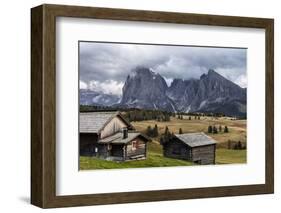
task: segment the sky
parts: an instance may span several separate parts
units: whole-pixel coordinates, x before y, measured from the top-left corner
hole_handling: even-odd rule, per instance
[[[130,74],[131,70],[138,66],[144,66],[150,68],[164,77],[169,86],[174,78],[188,79],[192,78],[199,79],[202,74],[207,73],[209,69],[212,69],[243,88],[247,87],[247,50],[240,48],[229,48],[207,47],[155,45],[108,43],[85,42],[79,42],[79,55],[80,89],[89,89],[108,94],[121,95],[122,88],[128,75]]]

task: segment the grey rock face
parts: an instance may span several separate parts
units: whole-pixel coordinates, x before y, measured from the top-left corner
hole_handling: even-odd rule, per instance
[[[198,91],[199,81],[195,79],[186,80],[178,79],[174,79],[171,85],[168,89],[166,93],[166,94],[175,104],[177,111],[183,112],[187,112],[190,111],[190,105],[196,96]]]
[[[166,92],[168,88],[166,82],[162,76],[154,72],[150,69],[145,67],[136,67],[132,72],[127,78],[122,91],[123,93],[121,101],[119,106],[126,107],[135,108],[156,109],[160,109],[170,111],[174,111],[173,106],[174,108],[172,101],[166,96]]]
[[[123,95],[119,106],[135,108],[157,109],[175,112],[218,112],[233,116],[246,116],[246,89],[244,89],[220,75],[213,70],[209,70],[207,74],[203,74],[199,79],[192,79],[188,80],[178,79],[174,79],[170,87],[168,87],[163,77],[149,69],[144,67],[138,67],[128,76],[123,89]]]
[[[200,78],[199,85],[196,97],[194,99],[191,104],[191,111],[216,112],[221,112],[229,115],[236,116],[244,116],[246,110],[241,109],[247,107],[237,107],[241,105],[246,105],[246,90],[240,87],[217,73],[213,70],[209,70],[207,74],[203,74]]]

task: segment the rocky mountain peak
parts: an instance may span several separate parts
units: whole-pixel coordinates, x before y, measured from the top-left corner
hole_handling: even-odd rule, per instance
[[[206,73],[200,76],[200,79],[190,79],[186,80],[179,78],[174,79],[168,88],[166,81],[160,74],[156,73],[150,68],[142,66],[137,66],[128,75],[122,90],[122,99],[108,95],[100,94],[91,91],[81,90],[80,95],[80,103],[89,104],[93,103],[108,106],[112,105],[127,108],[154,109],[175,112],[214,112],[225,113],[226,115],[239,116],[246,116],[246,89],[244,89],[219,74],[215,70],[211,69]]]
[[[208,71],[208,75],[213,75],[213,74],[217,75],[218,73],[213,70],[214,69],[209,69]]]
[[[136,108],[159,109],[163,107],[169,111],[173,111],[173,108],[170,102],[169,98],[167,98],[166,93],[168,87],[166,82],[162,76],[154,72],[149,68],[141,66],[138,66],[130,73],[123,87],[122,92],[123,90],[123,95],[121,100],[120,105],[127,107]]]
[[[246,91],[219,74],[215,70],[211,69],[205,74],[201,75],[200,79],[190,79],[186,80],[178,78],[174,79],[169,88],[166,83],[166,82],[162,76],[154,72],[149,68],[141,66],[137,66],[132,72],[127,79],[123,88],[123,94],[121,102],[122,106],[139,108],[154,109],[159,109],[167,111],[182,112],[194,112],[198,111],[207,112],[220,112],[231,115],[245,115],[246,97]]]
[[[133,78],[137,76],[154,76],[157,74],[151,70],[153,69],[146,67],[142,66],[138,66],[132,70],[128,76],[128,77]]]

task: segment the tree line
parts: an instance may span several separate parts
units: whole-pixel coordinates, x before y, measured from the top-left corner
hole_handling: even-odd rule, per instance
[[[129,121],[136,121],[151,120],[155,120],[161,122],[166,122],[170,121],[170,118],[172,114],[171,112],[162,111],[158,110],[143,110],[137,109],[139,110],[133,110],[125,112],[125,113],[124,117]]]
[[[211,126],[208,126],[208,133],[218,134],[216,133],[224,131],[222,132],[227,133],[229,132],[229,131],[227,126],[224,126],[224,130],[221,125],[220,125],[218,129],[217,128],[214,124],[214,126],[209,125]]]

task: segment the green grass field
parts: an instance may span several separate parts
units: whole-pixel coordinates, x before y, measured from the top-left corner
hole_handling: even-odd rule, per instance
[[[171,117],[171,121],[167,122],[160,122],[153,120],[135,122],[131,122],[138,132],[139,131],[145,134],[148,126],[154,127],[155,124],[157,124],[159,133],[164,133],[166,125],[170,131],[176,134],[179,132],[179,128],[182,128],[183,132],[184,133],[203,132],[213,138],[218,142],[221,148],[225,144],[226,149],[226,144],[228,140],[239,141],[246,144],[246,120],[231,120],[230,118],[226,117],[215,118],[211,117],[203,117],[201,116],[200,120],[195,120],[193,116],[191,120],[188,119],[188,116],[184,116],[183,120]],[[219,127],[219,125],[223,126],[228,126],[229,133],[220,132],[217,134],[209,134],[207,131],[209,125]]]
[[[186,117],[182,120],[172,117],[170,122],[160,122],[152,120],[136,122],[131,122],[138,132],[139,131],[145,134],[148,126],[154,127],[157,123],[159,134],[164,132],[166,126],[168,126],[169,130],[174,133],[178,133],[180,127],[184,133],[203,132],[214,138],[218,142],[216,152],[216,164],[232,164],[247,163],[247,150],[236,150],[226,149],[228,140],[239,141],[246,144],[246,120],[232,120],[229,118],[221,118],[203,117],[199,120],[195,120],[194,117],[190,120]],[[80,170],[101,169],[109,169],[132,168],[157,167],[186,166],[196,165],[184,160],[175,159],[163,157],[162,151],[162,147],[159,143],[159,137],[154,139],[148,143],[148,156],[146,160],[142,160],[123,162],[108,161],[92,157],[80,157]],[[229,133],[220,132],[217,134],[208,134],[207,129],[209,125],[223,126],[227,125],[229,129]]]
[[[122,162],[108,161],[100,159],[93,157],[80,157],[80,169],[82,170],[97,169],[110,169],[131,168],[135,168],[156,167],[161,167],[182,166],[186,166],[195,165],[192,163],[187,161],[163,157],[161,147],[161,145],[154,142],[150,142],[148,146],[148,156],[146,160],[141,160]]]
[[[187,166],[196,165],[190,162],[182,160],[163,157],[162,152],[162,146],[155,141],[149,142],[148,149],[148,157],[146,160],[142,160],[123,162],[108,161],[100,159],[93,157],[80,157],[80,170],[105,169],[110,169],[133,168],[157,167]],[[236,150],[220,149],[216,149],[216,164],[231,164],[246,163],[246,150]]]
[[[238,164],[245,163],[247,162],[246,151],[247,150],[233,150],[225,149],[221,148],[223,149],[216,149],[216,164]]]

